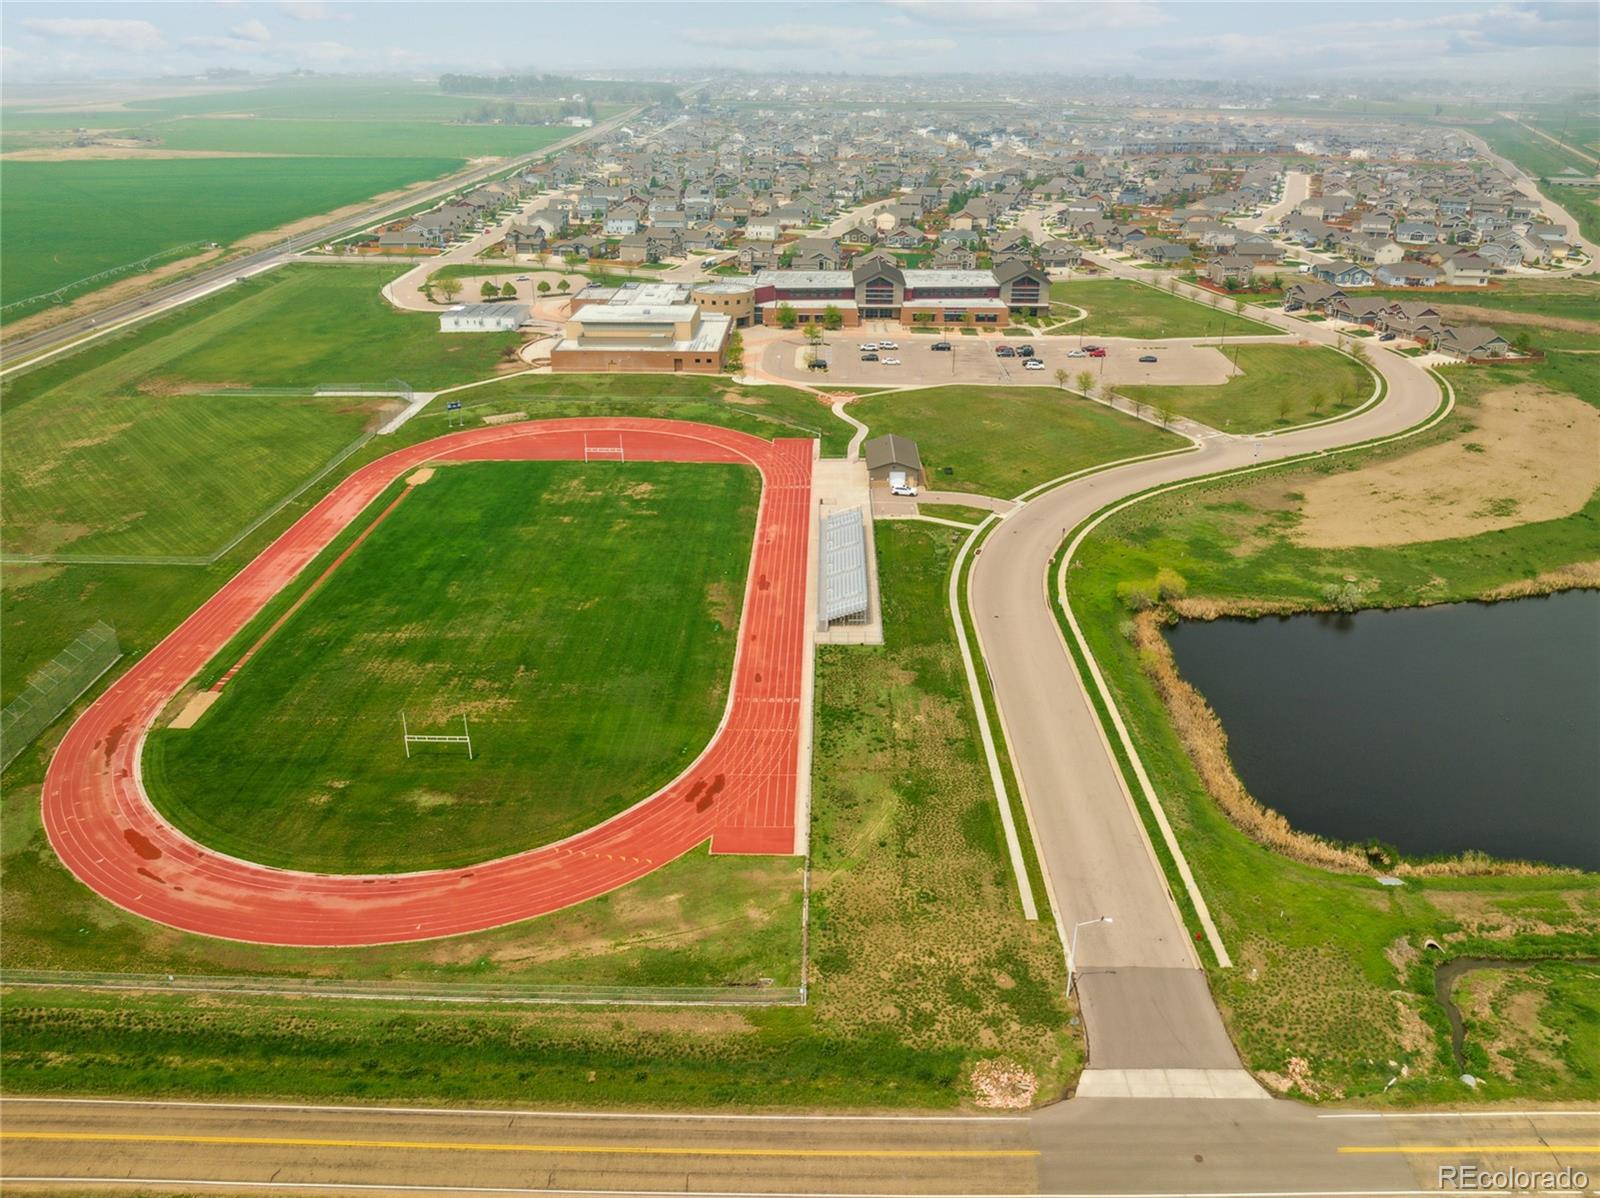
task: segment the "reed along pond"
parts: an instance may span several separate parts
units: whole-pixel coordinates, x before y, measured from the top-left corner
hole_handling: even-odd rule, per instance
[[[1178,670],[1210,703],[1223,723],[1236,772],[1255,799],[1283,814],[1295,828],[1344,842],[1382,841],[1415,858],[1477,850],[1499,857],[1600,870],[1600,591],[1573,591],[1540,598],[1339,615],[1313,614],[1255,620],[1184,621],[1167,632]]]

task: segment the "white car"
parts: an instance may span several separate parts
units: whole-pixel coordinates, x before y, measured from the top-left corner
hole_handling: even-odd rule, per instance
[[[1074,349],[1067,352],[1067,356],[1070,358],[1083,358],[1088,356],[1087,352],[1082,349]]]
[[[890,489],[890,495],[906,497],[915,497],[918,493],[915,487],[908,484],[891,484]]]
[[[897,342],[891,341],[882,341],[878,343],[879,350],[897,350],[900,348]]]
[[[901,360],[895,357],[883,357],[879,359],[882,365],[897,366],[901,364]]]
[[[1045,364],[1040,360],[1036,358],[1032,358],[1025,361],[1024,368],[1027,370],[1037,370],[1041,371],[1045,369]]]
[[[879,342],[870,342],[859,345],[860,352],[877,352],[880,348]]]

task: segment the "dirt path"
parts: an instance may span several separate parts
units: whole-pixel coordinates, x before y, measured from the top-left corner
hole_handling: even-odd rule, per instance
[[[1466,536],[1570,515],[1582,508],[1600,486],[1600,410],[1571,395],[1523,383],[1485,394],[1474,413],[1473,427],[1449,442],[1425,448],[1357,471],[1322,478],[1305,487],[1302,520],[1292,535],[1296,543],[1315,548],[1388,546]]]

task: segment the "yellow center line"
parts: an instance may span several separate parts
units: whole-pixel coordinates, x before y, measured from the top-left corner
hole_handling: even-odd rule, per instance
[[[0,1140],[89,1143],[126,1143],[329,1148],[568,1155],[605,1155],[891,1159],[980,1159],[1031,1158],[1040,1155],[1036,1149],[897,1149],[716,1147],[712,1146],[527,1144],[460,1141],[428,1141],[188,1135],[94,1132],[26,1132],[0,1131]]]
[[[1446,1154],[1471,1155],[1527,1154],[1574,1155],[1600,1155],[1600,1144],[1571,1144],[1552,1143],[1546,1144],[1485,1145],[1481,1144],[1374,1146],[1340,1146],[1337,1152],[1345,1154]]]

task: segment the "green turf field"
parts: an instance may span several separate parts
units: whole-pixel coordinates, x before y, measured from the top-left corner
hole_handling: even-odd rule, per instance
[[[1071,305],[1088,310],[1087,320],[1071,324],[1069,333],[1139,338],[1184,337],[1268,333],[1278,331],[1255,321],[1233,314],[1229,300],[1217,309],[1133,281],[1117,279],[1096,279],[1052,283],[1051,298],[1054,303]],[[1077,314],[1069,311],[1062,314],[1069,318]]]
[[[0,545],[7,554],[201,555],[210,552],[323,466],[371,423],[381,400],[197,395],[122,395],[111,401],[66,390],[47,409],[24,407],[16,418],[6,417],[6,450],[0,457]]]
[[[1131,417],[1119,414],[1060,389],[969,386],[950,386],[867,396],[850,404],[851,414],[870,427],[873,436],[893,432],[918,442],[929,489],[969,491],[1010,498],[1033,486],[1100,462],[1181,447],[1182,440]]]
[[[1227,432],[1240,433],[1257,432],[1337,414],[1361,403],[1371,394],[1373,381],[1369,372],[1352,360],[1327,347],[1247,344],[1225,350],[1241,372],[1224,384],[1212,386],[1124,386],[1116,389],[1126,397]]]
[[[473,863],[546,843],[590,826],[639,800],[680,772],[710,740],[726,701],[759,490],[755,472],[733,466],[642,464],[622,470],[571,463],[495,463],[451,466],[414,491],[234,679],[195,729],[154,734],[144,766],[152,797],[173,822],[215,849],[271,864],[332,872],[403,870]],[[408,761],[399,740],[402,709],[414,731],[453,731],[467,714],[477,758],[454,746],[417,747]]]
[[[6,233],[0,255],[0,302],[11,304],[168,251],[201,252],[200,243],[211,241],[226,245],[253,234],[456,170],[458,159],[414,154],[389,158],[241,158],[43,162],[11,161],[0,164],[0,214]]]
[[[289,268],[262,276],[22,375],[7,385],[2,405],[8,451],[0,459],[0,539],[8,553],[209,554],[356,437],[387,401],[217,394],[227,388],[312,389],[329,383],[388,389],[397,376],[421,390],[493,376],[501,351],[518,340],[515,334],[443,335],[432,315],[396,313],[379,296],[379,287],[396,273],[392,265]]]

